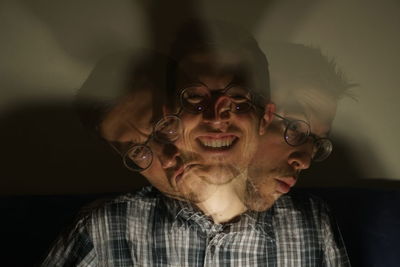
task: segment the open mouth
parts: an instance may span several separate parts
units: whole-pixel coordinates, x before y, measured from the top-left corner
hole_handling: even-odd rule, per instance
[[[215,151],[227,150],[231,148],[237,141],[238,139],[236,136],[232,135],[228,135],[224,136],[214,137],[206,136],[202,136],[197,138],[199,144],[204,148],[208,150],[217,150]]]

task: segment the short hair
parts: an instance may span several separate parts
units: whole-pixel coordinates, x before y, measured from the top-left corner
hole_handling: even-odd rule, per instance
[[[337,65],[333,58],[330,58],[322,54],[321,49],[301,44],[289,43],[270,43],[265,46],[267,50],[267,54],[270,61],[270,68],[272,95],[272,100],[276,101],[277,95],[287,103],[297,101],[296,89],[303,87],[313,88],[329,96],[336,102],[344,96],[352,96],[350,89],[358,84],[351,83]]]
[[[206,22],[197,20],[191,20],[184,25],[177,34],[176,40],[172,43],[169,56],[169,62],[167,68],[167,94],[169,98],[168,103],[173,106],[176,102],[177,95],[176,80],[180,61],[190,54],[198,52],[211,53],[221,53],[232,52],[240,57],[240,64],[242,69],[251,77],[252,87],[252,91],[262,95],[266,100],[270,100],[270,91],[268,65],[267,58],[252,35],[248,32],[240,28],[221,21]]]

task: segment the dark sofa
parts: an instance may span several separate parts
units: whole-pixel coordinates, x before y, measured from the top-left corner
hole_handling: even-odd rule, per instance
[[[343,235],[348,251],[353,266],[371,266],[394,267],[400,266],[400,207],[400,190],[384,190],[348,188],[331,188],[321,189],[296,189],[306,191],[318,196],[326,200],[334,213]],[[51,196],[3,196],[0,203],[1,213],[0,227],[1,231],[2,254],[0,266],[36,266],[44,257],[48,249],[61,231],[70,225],[81,207],[98,199],[112,197],[116,194],[107,195],[73,195]]]

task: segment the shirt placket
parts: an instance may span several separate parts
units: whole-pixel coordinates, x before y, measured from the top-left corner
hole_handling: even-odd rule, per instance
[[[209,230],[207,232],[207,245],[205,255],[204,266],[210,267],[213,266],[218,266],[222,263],[219,262],[219,256],[220,250],[222,246],[222,240],[225,236],[225,233],[223,231],[223,225],[217,224],[213,224]]]

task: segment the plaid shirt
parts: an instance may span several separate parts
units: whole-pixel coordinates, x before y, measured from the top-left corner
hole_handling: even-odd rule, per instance
[[[337,226],[333,223],[326,206],[318,199],[293,193],[282,196],[270,210],[263,212],[248,211],[229,224],[215,224],[198,210],[188,203],[168,198],[152,187],[147,187],[138,193],[125,195],[109,202],[81,218],[70,233],[60,238],[47,257],[42,266],[286,266],[308,266],[350,266],[348,258]]]

